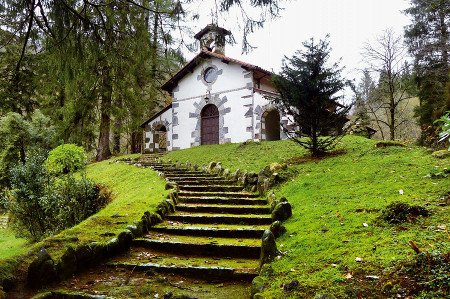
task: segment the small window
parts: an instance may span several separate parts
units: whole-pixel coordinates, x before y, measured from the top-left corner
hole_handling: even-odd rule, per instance
[[[217,69],[216,69],[213,67],[208,67],[204,72],[204,78],[205,82],[210,83],[212,83],[217,79],[218,75]]]

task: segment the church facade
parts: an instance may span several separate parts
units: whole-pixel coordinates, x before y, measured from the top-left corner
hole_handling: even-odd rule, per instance
[[[163,85],[162,89],[170,93],[172,97],[172,103],[157,113],[141,125],[144,130],[145,145],[144,152],[157,152],[183,149],[199,145],[243,142],[249,140],[277,140],[287,138],[282,129],[282,124],[287,125],[288,121],[265,96],[276,96],[276,92],[271,83],[272,73],[257,66],[224,56],[224,36],[230,33],[222,28],[212,25],[208,25],[195,36],[200,41],[201,51],[175,75]]]

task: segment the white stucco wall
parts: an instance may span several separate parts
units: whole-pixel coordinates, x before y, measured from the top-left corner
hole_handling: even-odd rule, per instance
[[[173,99],[172,108],[165,112],[149,123],[149,128],[153,127],[158,123],[167,123],[169,150],[183,149],[200,145],[201,114],[202,108],[208,104],[215,104],[219,110],[219,143],[225,143],[230,142],[234,143],[243,142],[251,139],[260,140],[264,138],[261,118],[264,111],[275,108],[264,96],[266,91],[274,91],[267,77],[257,82],[255,81],[253,72],[245,70],[239,64],[231,63],[227,64],[216,58],[208,58],[203,61],[191,72],[186,74],[178,83],[172,93]],[[213,67],[217,69],[219,75],[214,82],[208,83],[203,80],[203,71],[209,67]],[[153,141],[153,136],[152,132],[146,132],[146,149],[151,148]],[[285,134],[281,134],[281,139],[286,138]],[[281,121],[286,121],[286,118],[282,116]]]
[[[251,107],[252,103],[253,81],[251,72],[248,72],[239,65],[231,63],[227,64],[216,58],[207,59],[195,68],[192,73],[188,73],[183,79],[178,82],[178,86],[173,90],[173,149],[182,149],[201,144],[200,135],[200,114],[203,107],[209,103],[214,104],[219,108],[219,128],[220,132],[219,143],[234,142],[242,142],[252,138],[252,117],[246,114]],[[210,85],[202,80],[204,70],[210,66],[216,67],[219,73],[217,80]],[[208,102],[204,99],[208,95]]]

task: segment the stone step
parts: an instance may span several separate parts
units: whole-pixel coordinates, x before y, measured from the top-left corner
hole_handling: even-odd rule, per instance
[[[179,196],[179,201],[183,203],[198,204],[206,204],[223,205],[221,204],[230,205],[264,205],[268,202],[264,199],[259,199],[232,197],[215,197],[209,196],[211,197],[205,196]]]
[[[150,166],[154,169],[159,171],[170,172],[187,172],[191,171],[191,170],[184,168],[177,168],[174,166]]]
[[[133,246],[138,246],[160,251],[176,254],[192,255],[214,257],[226,257],[233,258],[237,257],[242,258],[260,258],[261,242],[259,239],[243,239],[237,240],[233,239],[215,238],[208,239],[203,237],[185,236],[174,236],[167,234],[158,234],[160,239],[151,238],[137,238],[133,240]]]
[[[205,185],[190,185],[192,184],[184,185],[178,184],[179,187],[181,191],[187,191],[192,192],[190,191],[201,192],[238,192],[243,190],[244,189],[242,186],[236,185],[217,185],[213,184]]]
[[[267,225],[262,226],[226,225],[189,225],[178,223],[171,222],[157,225],[151,228],[150,232],[158,234],[158,233],[171,234],[185,236],[201,236],[208,237],[231,238],[256,238],[260,239],[264,231],[268,228]]]
[[[194,176],[187,176],[189,177],[183,176],[166,176],[166,179],[176,182],[193,182],[200,181],[208,183],[211,182],[219,182],[225,180],[221,177],[215,176],[200,176],[202,177]]]
[[[225,215],[218,215],[203,213],[193,214],[176,212],[178,213],[167,215],[165,220],[171,221],[175,221],[185,223],[219,224],[235,224],[258,225],[265,225],[263,224],[271,225],[272,221],[271,215],[235,215],[231,214]]]
[[[236,186],[237,184],[238,183],[232,180],[229,180],[218,177],[213,177],[211,178],[184,178],[186,179],[171,178],[170,181],[173,181],[177,183],[181,186],[182,185],[196,185],[194,186],[211,184],[214,185],[232,185]]]
[[[172,163],[163,163],[155,161],[145,161],[140,160],[141,164],[145,164],[145,166],[154,167],[176,167],[176,165]]]
[[[76,292],[72,291],[59,290],[55,290],[55,291],[48,292],[44,292],[40,293],[33,297],[32,298],[32,299],[36,298],[43,299],[113,299],[115,298],[101,295],[93,295],[88,293],[77,291]]]
[[[193,173],[164,173],[166,178],[179,177],[188,177],[193,178],[191,177],[200,178],[208,178],[217,177],[221,179],[224,179],[213,174],[205,173],[197,173],[199,174]]]
[[[166,167],[171,168],[169,167],[174,167],[177,165],[170,163],[164,163],[153,161],[140,161],[141,163],[142,164],[149,167]]]
[[[190,204],[180,203],[176,205],[176,210],[182,212],[193,212],[200,213],[204,212],[211,213],[236,214],[270,214],[271,210],[270,206],[266,205],[224,205],[202,204]]]
[[[173,174],[177,174],[181,173],[182,175],[183,173],[190,174],[211,174],[200,170],[193,170],[177,168],[162,168],[161,171],[168,175]]]
[[[200,171],[164,171],[166,170],[162,171],[166,177],[169,176],[200,176],[200,177],[205,175],[208,176],[216,176],[215,174],[211,174]]]
[[[168,273],[209,280],[218,280],[222,281],[239,280],[252,281],[258,274],[256,270],[242,269],[238,269],[216,266],[192,266],[170,265],[165,265],[153,263],[143,263],[139,264],[129,263],[108,263],[111,267],[130,269],[134,271],[154,271],[160,273]]]
[[[216,192],[196,191],[181,191],[177,194],[181,197],[211,197],[232,198],[257,198],[258,194],[256,193],[244,192]]]
[[[110,261],[114,263],[153,263],[165,265],[194,266],[216,266],[236,269],[243,268],[256,269],[259,265],[259,259],[237,258],[231,259],[231,258],[216,256],[218,257],[207,257],[199,255],[185,254],[177,254],[164,251],[152,250],[144,247],[132,246],[128,251],[123,254],[113,257]]]

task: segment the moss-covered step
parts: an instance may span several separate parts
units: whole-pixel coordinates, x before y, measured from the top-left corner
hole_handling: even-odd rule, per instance
[[[256,271],[251,271],[245,270],[237,271],[232,268],[209,266],[211,267],[203,266],[205,267],[199,266],[198,267],[192,266],[185,266],[167,265],[151,263],[136,264],[130,263],[111,263],[107,265],[114,267],[132,269],[135,271],[153,271],[161,273],[171,273],[185,276],[201,278],[207,280],[219,280],[223,281],[230,280],[239,280],[252,281],[257,275]]]
[[[235,281],[237,280],[223,281],[219,280],[213,281],[209,281],[199,278],[191,278],[185,275],[182,276],[169,273],[159,273],[155,271],[135,271],[132,269],[113,267],[105,265],[80,274],[60,283],[53,288],[56,290],[77,290],[107,296],[114,298],[165,298],[191,298],[214,299],[225,298],[242,299],[246,299],[250,298],[251,283],[247,281]]]
[[[165,251],[160,251],[148,249],[148,248],[134,246],[128,251],[110,260],[113,263],[131,263],[135,264],[146,263],[154,263],[164,265],[179,266],[202,267],[208,266],[221,267],[246,270],[253,272],[259,267],[259,259],[238,258],[216,257],[208,257],[196,255],[177,254]]]
[[[142,165],[142,166],[151,167],[157,167],[161,168],[168,167],[175,167],[175,165],[173,164],[161,164],[157,162],[141,161],[138,163]]]
[[[44,292],[36,295],[37,296],[32,297],[32,299],[113,299],[113,297],[110,297],[102,295],[94,295],[86,293],[81,292],[59,291],[52,291],[48,292]]]
[[[216,196],[194,196],[184,195],[179,193],[179,201],[183,203],[189,203],[194,204],[192,203],[210,204],[223,205],[221,204],[230,205],[234,204],[239,205],[263,205],[267,204],[267,201],[263,199],[253,198],[224,197]]]
[[[174,223],[163,223],[158,225],[151,228],[150,231],[156,233],[160,233],[190,236],[221,237],[234,238],[261,238],[263,233],[266,228],[267,230],[267,225],[260,226],[254,225],[253,226],[247,225],[207,225],[199,226],[198,224],[194,225],[188,224],[182,224],[174,225]]]
[[[245,258],[259,258],[261,247],[261,241],[258,239],[241,239],[219,238],[212,238],[185,236],[175,236],[167,234],[163,235],[158,233],[160,239],[152,238],[138,238],[133,240],[133,246],[137,246],[173,253],[189,255],[200,255],[214,257],[228,257],[232,258],[236,257]]]
[[[198,170],[188,170],[176,168],[171,168],[173,169],[164,169],[163,171],[165,175],[169,175],[188,174],[202,174],[213,175],[215,174],[208,173]]]
[[[270,206],[266,205],[228,205],[224,204],[220,205],[208,204],[195,204],[179,203],[176,207],[177,211],[184,212],[190,212],[205,213],[203,212],[212,213],[235,214],[270,214],[271,210]]]
[[[224,179],[220,177],[202,178],[186,178],[188,179],[173,178],[172,176],[171,181],[177,182],[180,186],[183,185],[204,185],[208,184],[219,185],[237,185],[236,181]]]
[[[259,196],[257,193],[243,192],[217,192],[195,191],[185,191],[181,190],[178,194],[179,196],[186,197],[216,197],[237,198],[256,198]]]
[[[166,216],[166,220],[171,221],[176,221],[184,223],[193,223],[212,224],[216,223],[227,224],[237,224],[258,225],[262,225],[266,224],[269,225],[272,223],[272,219],[271,215],[260,215],[248,214],[244,215],[224,214],[217,214],[199,213],[193,214],[189,213],[177,212],[175,214],[171,214]]]
[[[239,192],[243,190],[243,186],[235,185],[216,185],[212,183],[213,184],[203,185],[192,185],[190,184],[186,185],[178,184],[181,191],[198,192]]]
[[[204,173],[193,173],[181,172],[179,173],[164,173],[166,178],[179,177],[195,177],[199,178],[216,177],[218,176],[214,174]]]
[[[215,176],[185,176],[182,175],[178,176],[166,176],[167,179],[171,181],[179,183],[184,182],[193,182],[200,181],[208,183],[213,182],[219,181],[223,181],[225,180],[221,177]]]
[[[174,166],[151,166],[152,169],[165,172],[187,172],[190,170],[188,169],[178,168]]]

